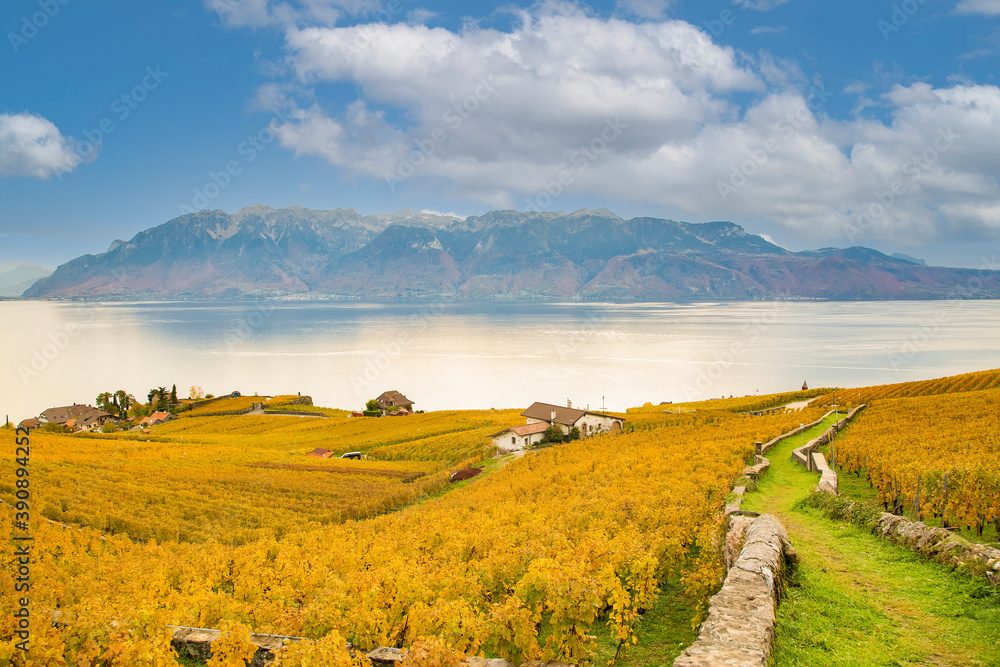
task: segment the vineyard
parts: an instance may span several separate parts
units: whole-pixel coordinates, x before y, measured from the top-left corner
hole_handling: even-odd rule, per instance
[[[883,399],[929,396],[959,392],[976,391],[1000,387],[1000,369],[995,369],[936,379],[831,391],[813,401],[812,405],[822,405],[839,401],[847,405],[869,404],[875,401]]]
[[[33,482],[38,504],[59,521],[86,527],[76,530],[39,520],[33,528],[38,547],[34,564],[32,664],[53,664],[52,655],[77,665],[176,664],[165,624],[225,628],[232,641],[248,631],[307,637],[324,642],[298,651],[337,652],[345,660],[340,636],[360,647],[408,646],[421,637],[435,637],[457,651],[520,660],[539,658],[582,662],[593,656],[596,629],[607,626],[618,644],[631,642],[642,611],[654,605],[661,584],[670,582],[701,603],[719,586],[721,513],[726,494],[752,454],[754,440],[768,439],[824,412],[817,407],[801,413],[754,417],[719,411],[643,415],[628,434],[584,439],[538,451],[439,498],[427,498],[450,467],[482,457],[487,434],[518,419],[513,411],[427,413],[399,419],[258,417],[211,417],[176,420],[137,440],[134,434],[99,437],[35,436],[32,446]],[[419,497],[424,501],[358,521],[342,515],[325,523],[317,516],[362,498],[387,508]],[[372,460],[356,462],[304,458],[314,446],[367,451]],[[0,605],[13,608],[13,578],[8,570],[0,575]],[[0,504],[0,530],[11,535],[12,509]],[[102,514],[128,523],[119,532],[97,523]],[[17,655],[10,644],[0,644],[0,662]],[[59,628],[47,623],[46,611],[61,611]],[[0,637],[12,637],[12,619],[4,617]],[[331,471],[356,464],[357,476]],[[331,465],[330,472],[299,467]],[[392,496],[407,486],[411,496]]]
[[[33,436],[32,475],[40,492],[35,501],[36,512],[54,521],[93,528],[110,535],[124,534],[141,541],[247,543],[258,539],[377,515],[444,488],[450,469],[481,458],[489,441],[485,436],[516,417],[513,410],[416,415],[403,419],[313,419],[238,415],[179,419],[152,429],[152,433],[124,433],[83,437],[38,433]],[[367,461],[307,458],[306,453],[319,446],[338,452],[363,451],[370,457]],[[13,502],[15,489],[0,476],[0,499]]]
[[[991,522],[1000,536],[1000,388],[976,390],[969,387],[995,384],[998,373],[949,378],[932,384],[916,383],[909,389],[892,384],[891,396],[911,392],[917,395],[907,398],[877,398],[837,443],[836,455],[838,465],[859,477],[863,472],[887,509],[899,513],[909,509],[922,520],[936,519],[942,523],[970,527],[979,537]]]
[[[655,405],[648,403],[636,408],[630,408],[626,411],[629,416],[644,414],[668,412],[680,413],[698,409],[703,410],[707,409],[734,412],[751,412],[775,408],[790,403],[802,401],[819,396],[828,396],[833,390],[826,388],[809,390],[763,395],[725,398],[696,402],[690,402]]]

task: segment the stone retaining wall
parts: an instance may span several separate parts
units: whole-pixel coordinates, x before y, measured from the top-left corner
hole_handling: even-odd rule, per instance
[[[777,604],[782,590],[782,582],[796,556],[783,525],[772,515],[766,514],[754,519],[745,530],[745,542],[738,559],[729,571],[721,590],[710,600],[708,616],[702,625],[697,640],[674,661],[674,667],[754,666],[766,667],[770,658],[775,633]]]
[[[211,656],[211,643],[217,640],[221,634],[221,630],[186,627],[176,627],[172,640],[172,644],[179,654],[198,659],[208,660]],[[275,635],[251,634],[251,642],[258,647],[253,659],[247,663],[248,667],[263,667],[273,661],[284,645],[285,639],[295,643],[304,638]],[[400,667],[408,654],[405,649],[386,647],[378,647],[364,655],[371,661],[372,667]],[[472,656],[467,656],[464,662],[464,667],[518,667],[517,665],[504,659],[491,659]],[[576,667],[567,663],[557,661],[548,663],[536,660],[529,660],[520,667]],[[347,644],[348,651],[353,658],[357,655],[352,646]]]
[[[796,428],[786,433],[776,437],[762,446],[762,453],[775,446],[785,439],[792,437],[819,424],[833,412],[831,410],[815,421]]]
[[[821,472],[821,477],[816,489],[818,491],[835,495],[839,495],[838,486],[838,478],[836,472],[828,466],[822,453],[813,451],[812,456],[813,464],[811,469]]]
[[[812,454],[821,446],[833,441],[837,434],[848,425],[865,405],[859,405],[847,413],[845,417],[836,422],[822,434],[800,447],[793,450],[792,459],[810,471],[816,471]],[[815,422],[811,425],[804,427],[808,428],[820,422]],[[825,419],[829,413],[822,418]]]
[[[887,540],[915,551],[924,556],[968,572],[974,575],[982,575],[994,585],[1000,585],[1000,548],[970,542],[961,536],[943,528],[928,526],[922,522],[916,522],[904,517],[885,512],[863,501],[849,501],[842,497],[831,497],[817,493],[808,500],[814,506],[822,508],[830,518],[851,522],[866,527]]]
[[[915,522],[907,518],[884,512],[875,525],[875,531],[896,544],[902,545],[945,564],[954,565],[968,570],[974,574],[983,574],[992,584],[1000,585],[1000,549],[970,542],[941,527],[930,527],[922,522]]]

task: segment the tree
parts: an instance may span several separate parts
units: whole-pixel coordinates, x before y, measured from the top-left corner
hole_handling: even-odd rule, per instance
[[[161,386],[160,387],[151,389],[147,395],[150,411],[164,411],[167,409],[169,400],[169,393],[165,387]]]
[[[177,395],[177,389],[176,384],[173,384],[172,389],[170,395],[170,404],[177,404],[178,400]]]
[[[121,389],[114,393],[114,403],[117,408],[118,416],[122,418],[126,418],[129,411],[136,401],[133,395],[129,394],[125,390]]]
[[[113,395],[109,392],[102,392],[97,397],[95,401],[97,408],[106,412],[113,414],[117,412],[113,403]]]
[[[542,442],[560,443],[565,441],[564,434],[559,426],[551,425],[544,432]]]
[[[571,429],[566,439],[569,441],[577,440],[581,437],[581,433],[579,427],[573,426]]]
[[[378,403],[376,399],[371,399],[366,402],[366,411],[376,411],[380,410]]]
[[[205,396],[203,388],[199,386],[191,386],[189,390],[189,398],[196,400],[204,398]]]

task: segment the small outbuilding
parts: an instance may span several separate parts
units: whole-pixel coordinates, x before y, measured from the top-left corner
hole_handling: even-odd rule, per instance
[[[328,458],[332,456],[333,452],[324,448],[317,447],[313,450],[307,453],[307,456],[313,457]]]

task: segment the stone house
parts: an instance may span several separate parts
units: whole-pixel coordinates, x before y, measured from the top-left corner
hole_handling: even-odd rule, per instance
[[[527,425],[544,423],[546,428],[551,425],[557,426],[567,435],[574,426],[579,429],[581,437],[586,437],[602,433],[620,433],[624,425],[624,419],[607,414],[573,408],[570,402],[564,406],[535,402],[520,415],[525,417]]]
[[[405,411],[412,412],[413,401],[412,401],[396,390],[392,390],[382,393],[376,400],[380,409],[384,414],[395,412]]]

